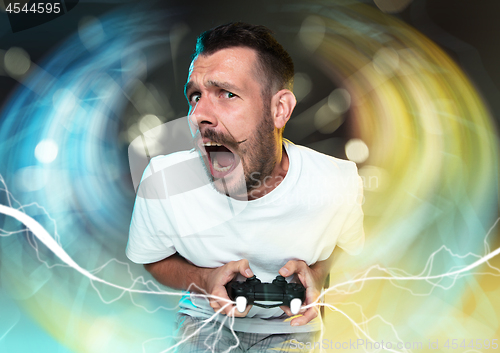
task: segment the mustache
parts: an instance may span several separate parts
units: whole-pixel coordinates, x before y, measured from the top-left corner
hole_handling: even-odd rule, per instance
[[[235,151],[239,148],[239,145],[247,140],[247,139],[240,141],[236,141],[231,135],[227,135],[213,130],[211,129],[205,129],[201,134],[202,138],[206,138],[216,143],[221,144]]]

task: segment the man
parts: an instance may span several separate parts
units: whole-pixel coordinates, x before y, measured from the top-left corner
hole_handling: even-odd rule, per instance
[[[210,184],[182,194],[167,192],[171,196],[161,200],[137,197],[131,224],[127,255],[132,261],[144,264],[146,268],[160,283],[173,288],[208,294],[208,298],[186,294],[180,302],[179,329],[182,342],[179,347],[188,351],[223,351],[232,348],[241,350],[266,351],[285,350],[290,347],[290,340],[304,341],[319,329],[317,321],[317,306],[312,306],[293,319],[289,307],[269,309],[249,306],[241,314],[229,300],[225,286],[230,280],[248,278],[255,275],[264,282],[271,282],[278,273],[288,279],[297,278],[306,288],[306,305],[315,302],[334,259],[338,254],[337,245],[352,254],[360,252],[364,239],[360,201],[362,195],[355,163],[339,160],[293,144],[281,136],[296,104],[292,90],[294,70],[291,58],[265,27],[233,22],[204,32],[198,39],[185,90],[190,107],[189,119],[198,131],[196,147],[203,161]],[[141,185],[157,170],[165,170],[193,158],[193,150],[154,158],[144,174]],[[224,327],[208,325],[206,319],[222,323]],[[220,211],[228,204],[230,213]]]

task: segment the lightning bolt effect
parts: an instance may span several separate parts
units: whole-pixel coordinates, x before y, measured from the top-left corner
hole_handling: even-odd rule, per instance
[[[422,342],[425,352],[429,341],[452,339],[491,339],[500,337],[500,308],[498,200],[498,144],[494,124],[478,93],[464,74],[444,52],[424,36],[393,17],[354,1],[298,3],[276,6],[267,10],[302,17],[303,21],[289,30],[332,82],[350,92],[349,118],[351,133],[366,142],[371,154],[359,171],[365,182],[365,228],[367,239],[363,256],[341,258],[331,271],[332,286],[324,293],[326,312],[322,337],[338,343],[360,338],[372,342]],[[31,71],[1,112],[0,147],[1,173],[0,204],[0,306],[4,325],[0,325],[0,348],[15,333],[18,314],[6,308],[14,302],[56,341],[73,352],[161,352],[174,351],[174,324],[180,292],[164,290],[144,276],[143,269],[128,264],[124,252],[134,195],[123,150],[122,112],[131,101],[138,112],[148,112],[133,96],[133,89],[155,65],[172,59],[163,52],[171,39],[158,29],[166,19],[148,11],[142,12],[129,9],[108,14],[74,35]],[[38,160],[34,152],[41,141],[55,141],[58,156],[51,162]],[[203,324],[216,327],[211,341],[216,340],[222,321],[231,327],[231,318],[216,314]],[[287,129],[314,125],[314,112],[292,119]],[[360,346],[359,352],[381,351]],[[388,351],[414,352],[413,347]]]

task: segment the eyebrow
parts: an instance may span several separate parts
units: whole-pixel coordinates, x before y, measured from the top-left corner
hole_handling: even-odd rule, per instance
[[[223,82],[210,80],[207,82],[207,86],[213,86],[227,90],[231,91],[236,90],[237,90],[237,87],[234,85],[228,82]]]

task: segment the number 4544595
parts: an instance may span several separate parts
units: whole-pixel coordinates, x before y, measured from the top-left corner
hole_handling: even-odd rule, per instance
[[[6,8],[6,12],[11,13],[15,13],[17,14],[22,12],[27,13],[56,13],[56,14],[61,12],[61,4],[57,2],[52,3],[49,2],[45,3],[39,3],[28,6],[28,4],[24,4],[18,3],[9,3]]]
[[[497,349],[498,347],[497,339],[475,339],[477,340],[471,339],[463,339],[460,343],[460,340],[456,339],[447,339],[443,347],[446,348],[456,349],[461,348],[484,349]]]

